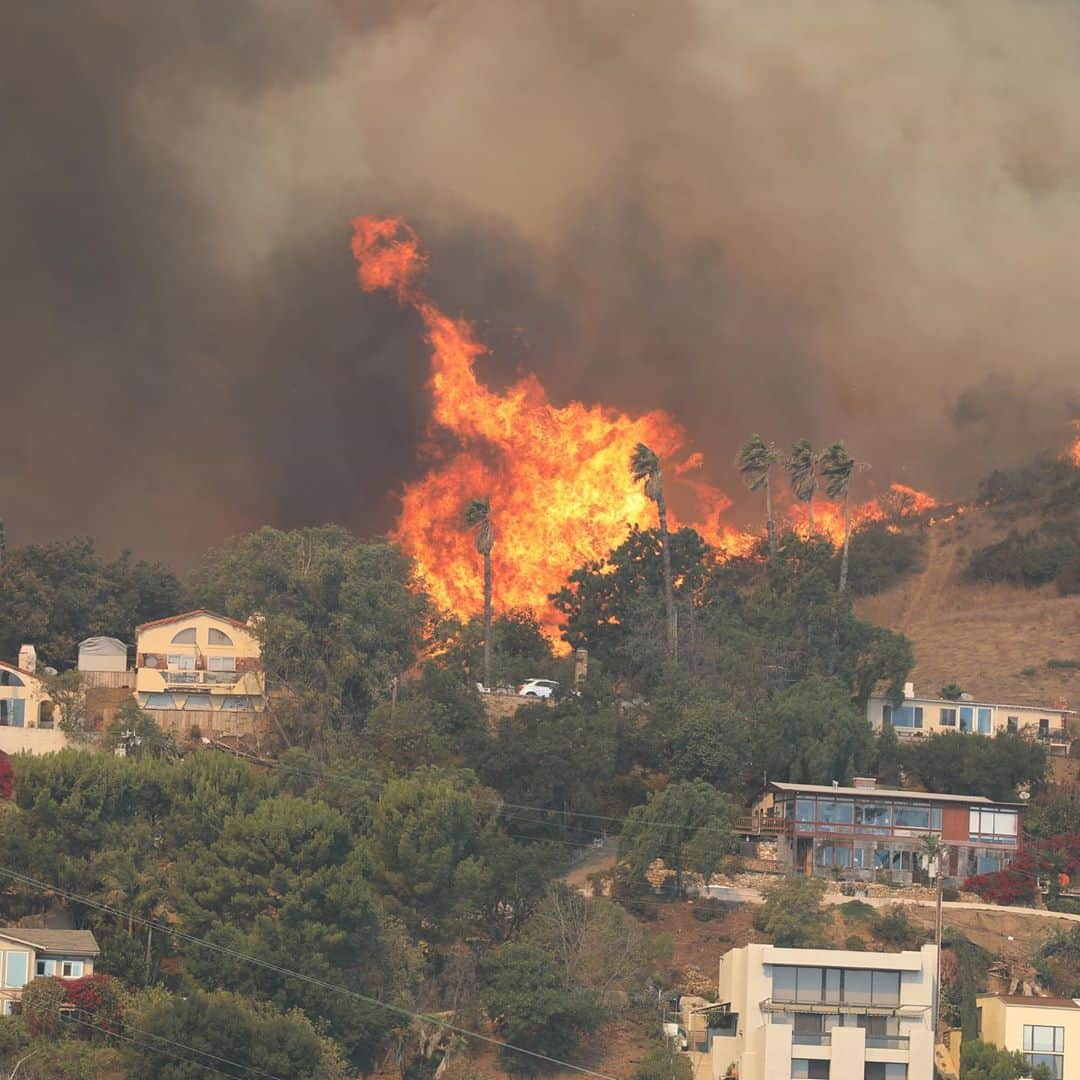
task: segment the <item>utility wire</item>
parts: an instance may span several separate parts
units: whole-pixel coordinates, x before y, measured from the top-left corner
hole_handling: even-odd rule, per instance
[[[149,920],[133,913],[104,904],[82,895],[0,865],[0,875],[46,893],[51,893],[107,914],[152,928],[182,941],[234,959],[249,963],[283,976],[300,980],[322,989],[345,995],[369,1005],[409,1018],[440,1026],[459,1035],[479,1040],[502,1049],[506,1049],[601,1080],[617,1080],[609,1075],[457,1026],[437,1016],[421,1013],[374,998],[341,985],[289,969],[260,958],[194,936],[167,925]]]

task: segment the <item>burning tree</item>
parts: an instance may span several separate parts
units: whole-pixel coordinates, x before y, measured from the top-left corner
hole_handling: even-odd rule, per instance
[[[745,483],[751,492],[764,490],[766,505],[766,524],[770,557],[776,557],[776,533],[772,507],[770,473],[779,455],[772,444],[766,444],[759,434],[754,433],[741,448],[736,464]]]
[[[670,542],[662,473],[657,454],[643,443],[638,443],[630,458],[630,473],[636,482],[644,481],[644,493],[656,505],[659,525],[664,579],[664,593],[667,630],[667,650],[669,658],[676,659],[678,644],[670,550]]]
[[[799,501],[807,504],[808,534],[814,536],[813,500],[817,489],[817,458],[808,440],[800,439],[793,446],[786,462],[786,466],[793,495]]]
[[[484,687],[490,689],[492,686],[492,644],[491,639],[492,617],[492,568],[491,555],[494,545],[495,534],[490,515],[490,500],[486,497],[472,499],[466,508],[465,519],[467,526],[474,529],[476,550],[483,558],[483,661]]]

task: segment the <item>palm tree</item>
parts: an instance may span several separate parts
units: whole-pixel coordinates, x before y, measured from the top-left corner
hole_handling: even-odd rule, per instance
[[[669,658],[676,659],[678,643],[666,507],[663,486],[663,478],[658,458],[655,452],[643,443],[638,443],[631,455],[630,468],[632,478],[637,482],[644,481],[644,494],[656,503],[661,541],[667,635],[667,650]]]
[[[748,489],[754,493],[764,488],[766,507],[766,520],[769,552],[771,558],[776,556],[776,546],[775,525],[772,509],[770,473],[778,455],[773,445],[765,443],[759,435],[754,433],[742,447],[737,458],[737,466]]]
[[[849,496],[850,479],[855,467],[855,462],[847,452],[842,442],[836,442],[828,447],[821,455],[821,471],[825,481],[826,494],[833,500],[842,499],[843,505],[844,536],[839,583],[839,591],[843,592],[846,588],[848,573],[850,530],[850,519]]]
[[[796,499],[808,505],[808,531],[810,536],[814,536],[813,500],[817,487],[817,476],[816,471],[817,459],[808,440],[802,439],[794,444],[786,462],[786,466],[792,491]]]
[[[466,509],[465,520],[467,526],[475,530],[475,543],[477,552],[483,557],[484,590],[483,625],[484,642],[483,651],[483,678],[485,688],[491,689],[492,683],[492,659],[491,636],[492,614],[492,577],[491,554],[495,537],[493,525],[490,515],[490,501],[487,497],[471,499]]]

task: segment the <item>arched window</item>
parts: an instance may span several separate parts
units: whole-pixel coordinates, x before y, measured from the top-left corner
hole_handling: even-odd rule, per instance
[[[25,685],[19,676],[5,668],[0,668],[0,685],[7,686],[21,687]]]
[[[172,639],[172,644],[196,644],[196,629],[192,627],[177,632]]]
[[[208,634],[208,642],[211,645],[226,646],[233,646],[233,640],[224,632],[216,628],[210,627]]]

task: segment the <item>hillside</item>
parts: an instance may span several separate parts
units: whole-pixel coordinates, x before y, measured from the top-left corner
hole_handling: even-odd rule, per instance
[[[1047,667],[1047,660],[1080,660],[1080,595],[1060,597],[1053,586],[1032,589],[1000,584],[969,584],[960,579],[972,551],[1005,537],[1010,528],[1025,527],[1013,513],[992,508],[970,510],[957,518],[928,527],[925,569],[884,593],[856,601],[859,616],[905,633],[915,644],[917,663],[912,677],[918,692],[936,692],[941,686],[954,681],[977,697],[1018,704],[1055,704],[1064,699],[1074,707],[1080,703],[1080,670]]]

